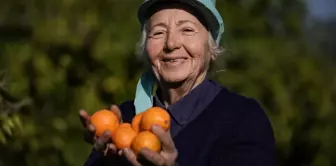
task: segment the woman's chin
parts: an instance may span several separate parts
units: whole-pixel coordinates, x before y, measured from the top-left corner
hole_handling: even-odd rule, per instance
[[[186,80],[188,76],[187,75],[177,74],[171,74],[162,76],[164,81],[164,82],[168,83],[172,83],[177,84],[175,83],[180,83]]]

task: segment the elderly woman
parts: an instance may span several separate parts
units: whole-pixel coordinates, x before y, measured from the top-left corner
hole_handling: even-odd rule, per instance
[[[215,7],[215,0],[146,0],[139,9],[138,16],[143,28],[143,34],[140,48],[143,55],[148,61],[150,68],[141,78],[137,86],[135,100],[125,102],[118,106],[112,106],[111,110],[121,117],[124,122],[130,122],[135,115],[153,106],[159,106],[165,108],[172,117],[170,132],[166,132],[161,128],[154,126],[152,130],[162,142],[162,151],[158,153],[143,148],[140,153],[143,160],[139,159],[129,148],[117,152],[115,146],[110,138],[111,133],[106,132],[99,138],[93,138],[94,128],[89,122],[89,115],[84,111],[79,111],[85,126],[90,133],[86,140],[94,144],[94,148],[85,164],[87,166],[118,165],[142,165],[144,161],[153,165],[205,166],[219,165],[238,166],[270,166],[275,165],[275,149],[273,131],[268,118],[263,110],[255,100],[231,92],[214,81],[207,79],[207,71],[211,63],[221,51],[218,45],[224,30],[223,20]],[[153,88],[156,83],[158,88],[154,96],[152,96]]]

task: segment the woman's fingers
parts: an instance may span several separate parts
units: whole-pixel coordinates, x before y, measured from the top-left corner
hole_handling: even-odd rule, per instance
[[[93,125],[89,125],[87,129],[85,131],[84,136],[84,140],[89,143],[92,144],[95,142],[95,129]]]
[[[93,144],[95,140],[94,137],[95,139],[95,128],[90,122],[90,116],[85,110],[81,110],[79,111],[80,119],[82,124],[85,129],[84,134],[84,138],[85,142],[87,142],[91,144]]]
[[[123,149],[122,154],[124,154],[124,155],[130,163],[134,166],[141,166],[141,164],[137,161],[137,157],[134,152],[130,149],[126,148],[127,149]]]
[[[81,110],[79,111],[80,119],[81,121],[83,126],[86,128],[87,128],[87,127],[90,123],[90,116],[85,110]]]
[[[110,108],[111,111],[117,116],[120,121],[121,123],[122,121],[122,115],[120,110],[118,106],[114,105],[113,104]]]
[[[161,164],[162,162],[161,160],[163,159],[164,162],[162,163],[165,165],[172,165],[174,164],[176,159],[177,159],[178,153],[175,147],[175,145],[171,136],[169,132],[164,131],[161,127],[157,126],[153,126],[152,128],[152,132],[158,137],[162,144],[162,151],[160,156],[162,159],[161,159],[155,155],[148,152],[147,151],[147,155],[151,155],[150,158],[153,158],[154,162],[157,162],[154,164]]]
[[[165,165],[166,159],[158,153],[157,153],[146,148],[142,148],[140,151],[140,153],[145,159],[158,166]]]
[[[153,126],[152,131],[158,137],[162,144],[162,150],[164,150],[160,153],[158,153],[146,148],[142,148],[140,151],[140,155],[145,159],[146,163],[149,162],[155,165],[161,166],[164,165],[173,165],[177,157],[177,151],[175,147],[174,143],[170,135],[170,132],[167,132],[160,127],[156,126]],[[141,165],[139,162],[137,157],[131,149],[124,149],[122,153],[129,161],[131,163],[136,166]]]
[[[117,153],[116,150],[117,149],[115,145],[111,143],[109,143],[107,144],[107,148],[105,154],[106,155],[115,155]]]
[[[87,130],[92,133],[95,133],[95,129],[94,125],[90,124],[87,126]]]
[[[119,156],[122,156],[123,154],[123,150],[119,150],[118,153]]]
[[[171,137],[170,132],[168,132],[164,131],[161,127],[154,125],[152,128],[152,132],[158,137],[162,144],[162,150],[165,152],[170,153],[174,153],[176,152],[175,145],[172,138]]]
[[[110,132],[106,131],[95,141],[94,147],[97,151],[106,153],[109,148],[107,146],[109,141],[111,137],[111,136]],[[115,146],[113,147],[109,147],[114,149],[110,149],[114,151],[116,150],[115,147]]]
[[[117,149],[115,145],[111,141],[111,133],[107,131],[105,131],[99,138],[95,140],[94,148],[98,151],[102,153],[104,156],[109,155],[115,154],[117,153]]]

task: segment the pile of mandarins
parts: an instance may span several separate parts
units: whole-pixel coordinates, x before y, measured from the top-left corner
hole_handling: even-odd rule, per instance
[[[157,125],[161,127],[166,131],[168,131],[170,127],[170,116],[167,111],[159,107],[152,107],[143,112],[138,114],[133,118],[131,123],[121,123],[117,116],[111,111],[107,110],[101,110],[94,113],[91,117],[91,123],[95,126],[96,130],[96,136],[100,136],[106,129],[112,133],[112,140],[118,149],[131,148],[137,155],[141,148],[147,148],[158,153],[161,149],[161,143],[155,134],[151,133],[151,129],[153,125]]]

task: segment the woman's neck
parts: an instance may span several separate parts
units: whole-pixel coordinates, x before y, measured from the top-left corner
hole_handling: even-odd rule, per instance
[[[160,96],[159,96],[166,108],[170,105],[175,103],[185,96],[186,95],[196,87],[200,84],[202,83],[206,76],[205,74],[195,79],[186,80],[180,83],[172,84],[166,84],[164,83],[160,84]]]

